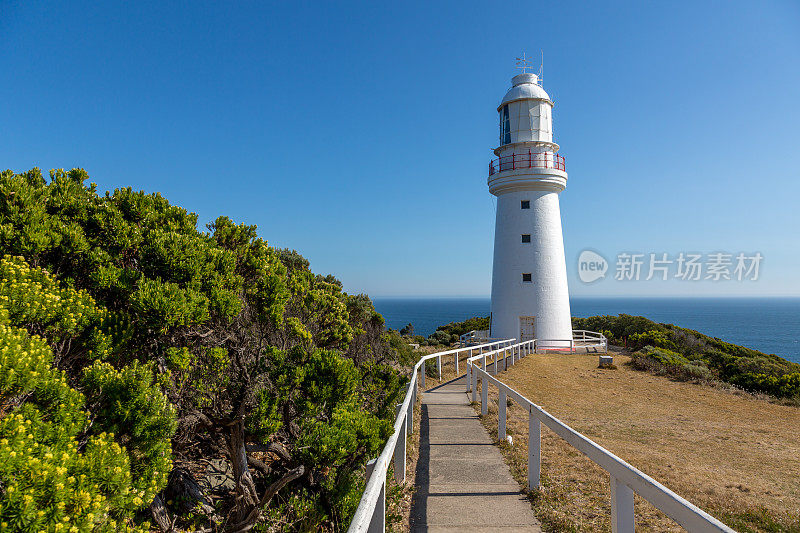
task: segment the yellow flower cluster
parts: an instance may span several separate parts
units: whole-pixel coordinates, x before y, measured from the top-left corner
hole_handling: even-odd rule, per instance
[[[78,438],[87,426],[84,395],[70,387],[63,372],[52,367],[53,355],[45,339],[9,324],[9,320],[57,324],[59,328],[75,328],[99,311],[89,297],[76,291],[57,289],[41,271],[32,270],[18,258],[0,258],[0,312],[0,339],[0,405],[13,397],[25,394],[26,402],[0,418],[0,482],[6,491],[0,502],[1,530],[8,530],[8,524],[26,524],[25,530],[75,532],[127,530],[134,511],[149,503],[155,491],[132,490],[133,480],[127,451],[114,441],[114,435],[105,433],[90,437],[81,450],[78,445]],[[72,310],[62,314],[51,309],[66,306]]]

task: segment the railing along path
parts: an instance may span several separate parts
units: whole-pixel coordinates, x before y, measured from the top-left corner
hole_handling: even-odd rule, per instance
[[[436,357],[438,373],[441,380],[441,357],[454,355],[456,376],[458,372],[458,355],[468,350],[466,374],[466,392],[472,394],[472,401],[477,402],[478,380],[481,380],[481,415],[487,415],[489,402],[488,391],[490,384],[498,387],[498,436],[501,441],[506,438],[507,403],[510,398],[529,413],[528,463],[528,489],[539,489],[541,470],[541,423],[546,426],[609,473],[610,477],[612,510],[612,532],[617,533],[629,533],[634,531],[634,491],[690,532],[734,532],[729,527],[588,438],[574,430],[496,378],[502,364],[504,370],[527,355],[536,353],[536,349],[553,349],[553,342],[565,343],[566,339],[545,340],[535,339],[515,343],[516,339],[508,339],[470,347],[465,347],[423,356],[415,366],[404,401],[398,405],[394,431],[379,457],[368,465],[368,481],[348,532],[385,532],[385,490],[389,461],[393,458],[395,479],[399,482],[405,481],[406,459],[406,436],[413,431],[413,408],[416,401],[417,375],[424,390],[425,384],[425,362]],[[569,349],[574,350],[576,346],[601,348],[604,352],[608,341],[602,334],[577,329],[570,340]],[[493,366],[494,376],[489,372]]]
[[[367,465],[367,483],[363,494],[348,530],[349,533],[364,532],[372,533],[385,531],[386,497],[385,499],[386,479],[390,461],[394,462],[394,474],[396,482],[404,482],[406,473],[406,449],[407,435],[413,433],[413,409],[416,402],[418,375],[421,388],[425,389],[425,364],[428,360],[436,359],[439,378],[442,374],[442,357],[454,355],[456,374],[459,373],[459,355],[468,352],[471,357],[476,350],[481,353],[497,346],[506,346],[512,344],[514,339],[508,339],[435,353],[424,356],[415,364],[404,400],[397,408],[397,416],[393,431],[379,457]]]

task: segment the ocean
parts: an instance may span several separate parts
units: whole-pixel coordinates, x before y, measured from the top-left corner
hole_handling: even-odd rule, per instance
[[[658,322],[670,323],[696,330],[702,333],[767,353],[775,354],[800,364],[800,298],[571,298],[572,316],[616,315],[621,313],[643,316]],[[490,311],[490,298],[373,298],[375,309],[384,316],[387,326],[398,330],[409,323],[413,324],[416,334],[428,336],[440,325],[477,316],[488,316]]]

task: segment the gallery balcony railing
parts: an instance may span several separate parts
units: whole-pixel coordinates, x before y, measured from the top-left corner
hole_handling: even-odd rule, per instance
[[[547,168],[565,171],[565,158],[558,154],[551,152],[541,152],[531,153],[530,151],[526,154],[514,154],[491,160],[489,164],[489,176],[502,171],[532,168]]]

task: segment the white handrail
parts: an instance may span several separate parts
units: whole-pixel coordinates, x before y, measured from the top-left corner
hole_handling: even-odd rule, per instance
[[[469,350],[471,356],[473,351],[477,350],[481,353],[486,349],[500,345],[505,346],[512,344],[516,339],[506,339],[480,345],[454,349],[423,356],[415,365],[404,400],[397,408],[398,413],[394,425],[394,430],[378,458],[371,464],[366,485],[357,509],[348,529],[348,533],[367,532],[383,532],[385,528],[385,484],[390,460],[393,455],[395,479],[401,482],[405,480],[406,438],[413,430],[413,409],[416,399],[417,375],[421,376],[421,386],[425,387],[425,362],[437,357],[437,368],[441,379],[441,356],[454,355],[456,373],[458,373],[458,355]]]
[[[612,532],[617,533],[634,532],[633,494],[637,493],[668,516],[690,532],[734,532],[729,527],[588,438],[577,432],[490,374],[485,369],[485,357],[495,355],[495,374],[498,366],[497,356],[503,351],[505,365],[509,364],[505,352],[512,351],[511,364],[523,356],[534,351],[536,340],[528,340],[468,358],[468,387],[472,392],[472,400],[476,401],[477,389],[477,380],[481,378],[481,414],[488,414],[488,383],[498,386],[498,435],[500,440],[505,439],[507,398],[511,398],[529,411],[528,470],[528,484],[530,489],[538,488],[540,482],[541,462],[541,427],[542,423],[609,473],[611,477],[612,515]],[[484,362],[483,370],[476,362],[479,358]],[[605,342],[605,336],[592,332],[587,332],[598,336]]]

